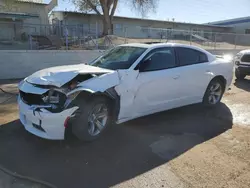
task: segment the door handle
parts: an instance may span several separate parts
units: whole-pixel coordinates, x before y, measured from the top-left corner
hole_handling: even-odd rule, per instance
[[[173,76],[173,80],[174,78],[175,80],[179,78],[180,76],[181,75],[177,75]]]

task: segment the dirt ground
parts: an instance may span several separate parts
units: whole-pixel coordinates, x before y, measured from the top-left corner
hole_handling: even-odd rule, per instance
[[[213,109],[207,109],[200,105],[194,105],[164,112],[138,119],[113,127],[98,140],[92,143],[83,143],[73,137],[65,141],[50,141],[38,138],[25,131],[19,121],[15,95],[0,93],[0,164],[12,171],[27,176],[46,181],[60,188],[105,187],[157,187],[177,188],[208,187],[250,188],[250,182],[250,85],[250,78],[243,81],[234,81],[230,90],[224,96],[221,105]],[[8,83],[0,84],[0,88],[13,93],[17,93],[16,85],[17,81],[9,81]],[[0,173],[0,179],[5,175]],[[26,187],[31,187],[27,183]]]

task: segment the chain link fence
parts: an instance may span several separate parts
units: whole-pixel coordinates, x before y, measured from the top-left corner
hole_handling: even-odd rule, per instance
[[[48,25],[30,24],[19,22],[0,22],[0,50],[50,50],[54,49],[61,50],[73,50],[96,49],[108,49],[118,45],[129,43],[142,43],[167,42],[180,43],[190,45],[194,45],[208,50],[227,49],[238,49],[238,50],[250,48],[250,35],[246,34],[223,33],[188,30],[181,30],[145,27],[133,26],[114,28],[113,31],[114,35],[102,36],[101,26],[97,24],[87,25],[82,24],[74,25]]]

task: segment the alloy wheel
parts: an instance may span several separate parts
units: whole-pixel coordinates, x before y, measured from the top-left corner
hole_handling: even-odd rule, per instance
[[[210,104],[216,104],[220,101],[222,93],[223,92],[222,87],[220,83],[216,82],[217,83],[212,84],[210,88],[209,87],[209,91],[208,100]]]
[[[108,109],[106,105],[104,104],[98,104],[94,106],[94,107],[89,115],[88,122],[88,131],[91,136],[96,136],[101,133],[101,132],[105,127],[107,123],[108,117]]]

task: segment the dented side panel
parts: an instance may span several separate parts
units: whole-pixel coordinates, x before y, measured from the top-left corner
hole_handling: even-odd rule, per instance
[[[138,86],[135,81],[137,79],[139,72],[138,70],[120,70],[118,71],[120,78],[120,84],[115,87],[115,89],[120,97],[120,111],[118,117],[118,122],[129,117],[132,117],[135,112],[134,110],[135,108],[133,107],[134,103],[134,99],[135,99]]]
[[[70,95],[76,92],[81,91],[86,91],[92,93],[100,92],[104,92],[109,89],[113,87],[115,87],[115,89],[117,93],[120,97],[120,106],[118,118],[118,122],[121,119],[125,119],[131,117],[134,113],[133,108],[135,96],[136,92],[137,92],[138,86],[135,81],[137,79],[139,72],[138,70],[119,70],[112,73],[110,73],[97,77],[92,78],[83,82],[79,84],[77,88],[66,95]]]

